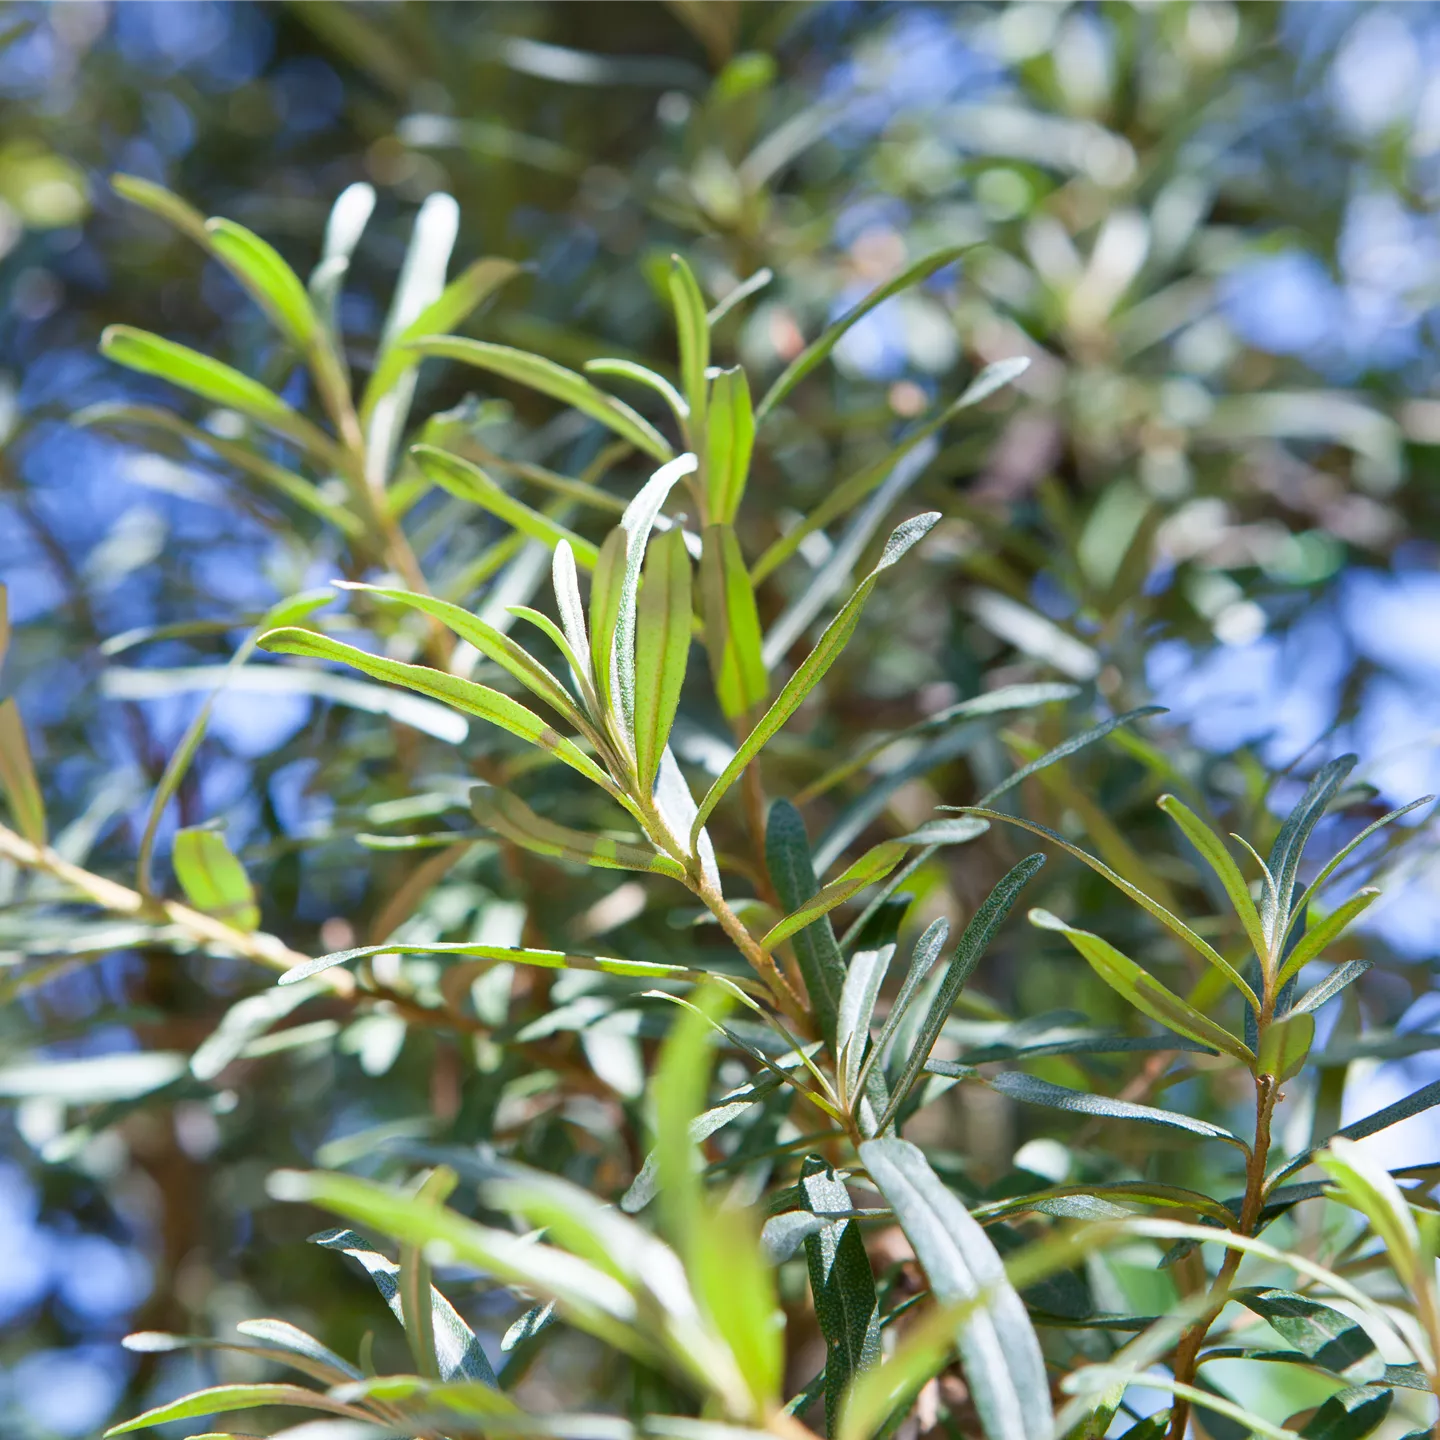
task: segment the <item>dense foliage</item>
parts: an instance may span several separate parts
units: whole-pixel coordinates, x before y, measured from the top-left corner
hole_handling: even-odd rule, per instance
[[[1426,1022],[1434,934],[1418,664],[1433,548],[1428,272],[1379,273],[1434,187],[1430,99],[1379,100],[1362,80],[1420,21],[1229,5],[873,7],[706,4],[579,6],[127,6],[20,12],[0,61],[18,138],[0,154],[16,323],[2,559],[11,616],[0,722],[6,1129],[8,1435],[279,1430],[310,1409],[319,1435],[870,1436],[1398,1436],[1440,1425],[1440,1251]],[[1324,74],[1332,109],[1300,98]]]

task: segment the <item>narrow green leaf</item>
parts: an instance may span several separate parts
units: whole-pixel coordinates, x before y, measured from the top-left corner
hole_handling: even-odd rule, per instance
[[[870,1039],[870,1029],[875,1005],[896,946],[891,942],[872,948],[857,948],[847,970],[838,1008],[836,1045],[840,1077],[843,1081],[842,1097],[852,1106],[858,1098],[861,1071]]]
[[[635,741],[638,778],[646,795],[653,791],[661,757],[668,741],[678,707],[687,666],[693,619],[690,560],[681,531],[676,528],[655,537],[649,542],[644,567],[644,580],[638,599],[635,638]]]
[[[364,521],[341,505],[326,497],[309,480],[269,460],[243,444],[224,439],[187,422],[162,407],[102,402],[70,416],[70,423],[78,427],[108,426],[135,426],[144,429],[165,431],[192,445],[202,447],[242,473],[331,524],[353,539],[364,533]]]
[[[123,173],[115,173],[110,180],[111,187],[123,198],[147,210],[164,220],[206,250],[211,250],[211,238],[206,229],[204,216],[187,202],[164,187],[143,178]]]
[[[227,1350],[259,1357],[292,1367],[328,1385],[359,1378],[362,1372],[310,1335],[287,1322],[274,1319],[258,1319],[239,1323],[236,1328],[240,1335],[263,1342],[258,1345],[149,1331],[136,1332],[125,1336],[120,1342],[126,1350],[141,1354],[160,1354],[188,1350]]]
[[[1264,1319],[1290,1346],[1316,1364],[1355,1385],[1380,1379],[1385,1373],[1386,1365],[1367,1330],[1350,1316],[1303,1295],[1272,1287],[1245,1287],[1231,1291],[1231,1297]]]
[[[727,524],[712,524],[705,529],[701,565],[701,588],[704,612],[704,631],[715,692],[723,714],[732,722],[744,720],[769,698],[768,678],[762,656],[761,630],[755,595],[733,527]]]
[[[237,930],[251,932],[259,927],[260,913],[255,890],[240,862],[230,849],[223,835],[214,830],[188,828],[177,831],[172,854],[174,870],[187,898],[195,908],[215,916]]]
[[[429,1285],[428,1320],[421,1324],[427,1332],[433,1367],[443,1380],[474,1379],[495,1389],[497,1381],[475,1333],[438,1289]],[[410,1333],[400,1267],[372,1248],[361,1236],[350,1230],[334,1229],[310,1236],[311,1243],[346,1254],[362,1265],[389,1309]],[[431,1190],[406,1197],[409,1203],[440,1217],[447,1214],[437,1197],[454,1178],[442,1169]],[[405,1250],[419,1251],[427,1241],[412,1234],[396,1235]],[[418,1295],[411,1298],[411,1307],[418,1306]],[[417,1344],[427,1344],[423,1334]]]
[[[680,479],[694,471],[697,462],[693,454],[686,453],[656,470],[627,507],[618,526],[625,535],[625,567],[619,585],[610,675],[612,712],[618,730],[633,750],[635,735],[636,638],[640,581],[644,559],[652,531],[671,489]]]
[[[1074,1213],[1062,1205],[1067,1199],[1096,1200],[1113,1210],[1119,1208],[1111,1202],[1134,1202],[1161,1208],[1187,1210],[1213,1219],[1226,1226],[1235,1224],[1235,1212],[1222,1203],[1198,1192],[1181,1187],[1134,1181],[1053,1186],[1038,1192],[991,1202],[975,1207],[972,1214],[983,1223],[991,1219],[1030,1209],[1053,1215]]]
[[[617,525],[608,534],[599,551],[591,581],[589,623],[594,682],[600,698],[609,712],[614,710],[616,702],[612,687],[614,640],[618,619],[628,543],[627,532]]]
[[[1339,757],[1322,767],[1313,778],[1305,793],[1281,826],[1268,859],[1268,869],[1274,880],[1277,911],[1265,916],[1268,933],[1276,937],[1286,928],[1289,916],[1284,913],[1290,905],[1296,875],[1303,851],[1312,831],[1358,758],[1352,754]]]
[[[457,360],[533,388],[590,416],[662,463],[673,458],[675,452],[659,432],[632,409],[592,385],[580,375],[546,359],[511,347],[453,336],[435,335],[404,341],[404,347],[419,354]]]
[[[950,924],[942,917],[933,921],[916,941],[904,982],[891,1007],[868,1060],[862,1067],[859,1084],[863,1086],[866,1070],[875,1064],[884,1062],[886,1052],[939,957],[948,938]]]
[[[435,617],[487,658],[498,664],[582,732],[590,728],[570,694],[553,674],[512,639],[461,607],[433,597],[395,588],[345,581],[335,581],[336,588],[371,594]]]
[[[1183,1131],[1203,1138],[1222,1140],[1247,1151],[1246,1143],[1223,1127],[1189,1116],[1149,1106],[1078,1091],[1051,1083],[1022,1072],[1005,1072],[992,1077],[987,1083],[995,1090],[1018,1101],[1100,1118],[1124,1120]]]
[[[419,362],[408,347],[412,341],[447,332],[460,324],[497,290],[521,272],[522,266],[509,260],[497,258],[482,258],[472,263],[411,321],[398,331],[382,348],[365,390],[361,406],[361,419],[367,419],[380,398],[392,390]]]
[[[1272,1075],[1279,1083],[1298,1073],[1307,1061],[1314,1040],[1315,1024],[1314,1015],[1300,1011],[1272,1021],[1262,1040],[1257,1059],[1257,1073]]]
[[[260,636],[259,646],[267,651],[343,662],[374,678],[388,681],[428,696],[483,719],[545,750],[613,795],[617,793],[613,781],[570,740],[562,736],[524,706],[497,691],[429,667],[393,661],[370,653],[318,633],[292,627],[282,627]]]
[[[695,436],[703,432],[706,422],[706,372],[709,365],[710,336],[705,303],[694,274],[682,256],[674,255],[668,281],[676,322],[683,388],[688,406],[691,426]]]
[[[826,358],[852,326],[890,297],[914,286],[954,261],[965,251],[965,246],[943,248],[926,256],[886,283],[878,287],[832,324],[793,361],[771,386],[756,410],[757,425],[774,409],[797,384]]]
[[[1415,1288],[1424,1281],[1420,1269],[1423,1252],[1420,1233],[1405,1194],[1384,1167],[1369,1157],[1353,1140],[1338,1136],[1331,1139],[1325,1151],[1315,1157],[1316,1162],[1339,1187],[1343,1201],[1361,1213],[1384,1245],[1391,1265],[1406,1287]]]
[[[851,865],[842,875],[819,890],[808,900],[777,923],[761,940],[762,948],[770,950],[818,917],[838,907],[869,886],[884,878],[899,864],[910,848],[908,840],[885,841],[869,850]]]
[[[635,362],[619,358],[598,358],[586,362],[584,367],[587,373],[628,380],[646,387],[661,396],[681,424],[688,422],[690,409],[685,399],[666,378]]]
[[[975,912],[961,935],[950,963],[893,1089],[889,1110],[882,1118],[878,1127],[882,1132],[894,1117],[922,1071],[960,992],[1025,886],[1045,864],[1045,856],[1036,853],[1025,858],[1004,875]]]
[[[431,1269],[419,1245],[407,1244],[401,1247],[396,1281],[401,1305],[401,1318],[419,1374],[430,1379],[441,1379],[441,1364],[437,1349],[433,1309],[431,1303]],[[443,1204],[458,1182],[455,1173],[445,1167],[436,1167],[422,1182],[415,1192],[417,1199],[437,1205]]]
[[[256,1039],[265,1034],[273,1025],[316,996],[325,993],[329,988],[322,981],[309,985],[292,986],[288,989],[269,988],[239,1000],[226,1011],[219,1023],[194,1051],[190,1061],[190,1071],[199,1080],[212,1081]],[[286,976],[282,975],[278,983],[286,985]]]
[[[471,791],[471,807],[477,821],[513,843],[536,853],[600,868],[647,871],[683,880],[685,873],[683,866],[669,856],[606,836],[571,829],[540,817],[513,794],[493,787],[477,786]]]
[[[1072,927],[1045,910],[1034,909],[1029,914],[1030,922],[1038,927],[1064,934],[1100,977],[1138,1010],[1170,1029],[1251,1065],[1257,1059],[1248,1046],[1176,995],[1101,937]]]
[[[1152,915],[1222,973],[1244,996],[1258,1014],[1261,1007],[1259,998],[1238,970],[1185,922],[1102,862],[1046,827],[1018,817],[979,807],[953,807],[966,813],[1019,826],[1060,846],[1068,853],[1102,876]]]
[[[14,823],[24,837],[37,847],[46,845],[47,832],[44,802],[22,721],[15,700],[11,697],[0,703],[0,784]]]
[[[555,548],[552,563],[552,584],[563,629],[564,644],[557,643],[580,683],[593,693],[594,675],[591,666],[591,653],[574,554],[568,542],[562,541]]]
[[[892,533],[877,564],[863,580],[788,681],[773,704],[740,745],[734,758],[712,785],[699,806],[693,832],[697,834],[726,792],[768,741],[779,730],[828,671],[846,645],[857,624],[862,611],[881,574],[896,563],[929,532],[939,518],[938,512],[928,512],[902,523]]]
[[[1224,888],[1257,956],[1263,958],[1269,954],[1269,946],[1260,915],[1238,866],[1225,847],[1223,840],[1192,811],[1172,794],[1161,795],[1157,803],[1179,826],[1195,848],[1209,864]]]
[[[791,936],[792,948],[805,985],[818,1033],[834,1048],[839,1003],[845,976],[845,966],[828,917],[824,913]],[[793,805],[782,799],[773,803],[768,816],[765,841],[767,870],[781,903],[793,914],[815,897],[819,890],[803,820]]]
[[[1390,1411],[1394,1397],[1391,1389],[1380,1386],[1366,1385],[1347,1389],[1326,1399],[1298,1433],[1306,1440],[1363,1440],[1379,1427]]]
[[[736,516],[746,487],[754,441],[755,423],[748,380],[742,367],[720,371],[712,382],[706,426],[706,452],[705,479],[707,498],[707,517],[710,524],[731,524]]]
[[[862,1162],[894,1213],[930,1282],[932,1293],[941,1305],[984,1297],[980,1308],[960,1323],[956,1337],[972,1399],[989,1440],[1031,1440],[1050,1435],[1053,1424],[1045,1362],[1023,1303],[1011,1283],[993,1243],[953,1193],[946,1188],[918,1148],[894,1137],[865,1141],[858,1147]]]
[[[736,306],[769,284],[774,278],[773,272],[767,267],[762,267],[732,289],[708,312],[707,319],[712,328],[716,325]]]
[[[101,334],[100,351],[112,361],[140,373],[155,375],[214,404],[237,410],[282,437],[293,442],[321,463],[342,471],[346,463],[335,442],[269,390],[238,371],[193,349],[129,326],[112,325]]]
[[[409,453],[428,480],[453,495],[478,505],[524,535],[553,549],[562,541],[569,544],[578,563],[588,569],[593,568],[599,553],[594,545],[548,516],[513,497],[479,467],[445,450],[422,444],[411,447]]]
[[[843,1400],[854,1379],[880,1362],[880,1315],[873,1274],[859,1225],[852,1220],[833,1222],[804,1240],[815,1314],[826,1343],[825,1394],[827,1435],[836,1434]],[[804,1162],[799,1187],[806,1206],[815,1218],[853,1208],[846,1187],[829,1166],[814,1156]]]
[[[1306,964],[1319,957],[1327,946],[1341,935],[1359,915],[1381,895],[1380,889],[1367,886],[1311,927],[1301,938],[1287,957],[1277,976],[1276,987],[1281,987]]]
[[[1288,1015],[1312,1012],[1342,991],[1373,967],[1373,962],[1366,960],[1356,960],[1337,967],[1330,975],[1302,995],[1290,1008]]]
[[[1066,1376],[1061,1387],[1073,1393],[1083,1387],[1096,1390],[1118,1383],[1162,1390],[1189,1401],[1192,1405],[1224,1417],[1258,1440],[1291,1440],[1293,1433],[1247,1411],[1242,1407],[1210,1390],[1176,1381],[1152,1370],[1139,1373],[1120,1365],[1089,1365]]]
[[[362,1421],[373,1421],[374,1417],[363,1411],[332,1399],[323,1393],[295,1385],[267,1383],[222,1385],[198,1391],[150,1410],[124,1423],[111,1427],[103,1433],[107,1437],[177,1421],[215,1414],[266,1407],[281,1407],[311,1409]]]
[[[1339,1129],[1319,1143],[1304,1151],[1286,1164],[1267,1180],[1267,1191],[1272,1190],[1284,1179],[1310,1162],[1313,1157],[1327,1145],[1332,1145],[1336,1139],[1351,1140],[1363,1139],[1440,1104],[1440,1080],[1422,1087],[1410,1095]]]
[[[303,353],[317,338],[319,323],[304,285],[274,247],[242,225],[228,219],[214,218],[205,223],[211,250],[268,314],[285,336]]]

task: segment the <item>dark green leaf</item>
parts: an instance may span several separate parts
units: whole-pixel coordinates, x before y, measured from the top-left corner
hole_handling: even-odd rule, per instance
[[[710,336],[705,303],[697,282],[688,264],[678,255],[674,255],[668,281],[676,322],[683,389],[695,435],[703,431],[706,414],[706,372],[709,365]]]
[[[701,587],[705,625],[705,637],[716,694],[725,717],[732,722],[745,720],[769,698],[768,678],[762,657],[760,624],[754,592],[734,530],[729,524],[712,524],[705,529],[701,566]]]
[[[1282,986],[1312,960],[1320,957],[1325,948],[1342,934],[1355,919],[1377,899],[1381,893],[1378,888],[1366,887],[1309,928],[1298,941],[1280,969],[1276,981],[1277,985]]]
[[[1315,775],[1302,798],[1283,823],[1268,858],[1267,867],[1274,880],[1276,904],[1283,913],[1288,909],[1301,856],[1312,831],[1359,757],[1351,754],[1339,757],[1322,767]],[[1271,913],[1264,916],[1272,942],[1287,918]]]
[[[1232,1297],[1263,1318],[1291,1346],[1315,1364],[1356,1385],[1380,1379],[1385,1374],[1385,1364],[1368,1332],[1351,1317],[1310,1298],[1281,1289],[1256,1287],[1232,1290]]]
[[[1327,1399],[1299,1433],[1306,1440],[1362,1440],[1376,1429],[1386,1417],[1393,1402],[1393,1391],[1376,1386],[1358,1386],[1343,1391]]]

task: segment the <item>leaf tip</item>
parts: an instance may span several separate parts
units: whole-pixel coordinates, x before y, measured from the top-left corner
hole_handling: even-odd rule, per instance
[[[284,1202],[300,1202],[310,1199],[315,1190],[310,1176],[304,1172],[290,1169],[281,1169],[271,1173],[266,1182],[266,1189],[271,1198]]]

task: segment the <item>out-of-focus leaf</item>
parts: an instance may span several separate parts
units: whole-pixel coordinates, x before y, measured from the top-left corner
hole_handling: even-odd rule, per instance
[[[346,187],[335,200],[328,216],[320,261],[311,274],[307,287],[314,308],[338,353],[340,349],[339,301],[352,258],[374,210],[377,196],[374,187],[365,182],[354,182]]]
[[[594,683],[600,698],[608,710],[613,711],[616,703],[612,685],[614,647],[627,554],[628,533],[618,525],[610,531],[600,549],[591,579],[589,626]]]
[[[1025,886],[1045,864],[1045,856],[1036,854],[1025,858],[1004,875],[975,912],[961,935],[952,958],[893,1089],[889,1112],[880,1120],[880,1131],[894,1117],[924,1067],[960,992]]]
[[[965,246],[944,248],[924,257],[892,279],[874,290],[832,324],[790,363],[769,389],[756,410],[756,423],[762,422],[772,409],[784,399],[797,384],[827,357],[851,327],[890,297],[912,287],[953,262],[964,252]]]
[[[1366,960],[1356,960],[1337,967],[1331,974],[1302,995],[1291,1007],[1288,1014],[1293,1015],[1314,1011],[1357,980],[1373,967],[1373,962]]]
[[[15,700],[11,698],[0,703],[0,786],[17,829],[35,846],[46,844],[47,830],[44,803],[25,732]]]
[[[763,948],[770,950],[816,919],[843,904],[862,890],[884,878],[898,865],[910,848],[908,840],[886,841],[872,848],[858,859],[839,877],[825,886],[766,933],[761,942]]]
[[[1161,795],[1157,803],[1180,827],[1186,837],[1211,867],[1224,888],[1258,957],[1268,956],[1269,945],[1260,916],[1243,876],[1220,837],[1174,795]]]
[[[407,1244],[401,1247],[396,1281],[402,1321],[419,1374],[430,1379],[440,1378],[440,1365],[431,1300],[431,1270],[420,1246]],[[417,1198],[438,1205],[444,1203],[458,1181],[455,1173],[445,1167],[438,1167],[426,1176],[416,1191]]]
[[[1378,898],[1381,892],[1376,887],[1366,887],[1315,924],[1302,936],[1286,959],[1277,976],[1276,985],[1281,987],[1306,964],[1319,957],[1327,945],[1340,936],[1358,916]]]
[[[1290,1161],[1268,1180],[1266,1188],[1271,1190],[1290,1174],[1304,1166],[1322,1149],[1336,1140],[1357,1140],[1365,1138],[1435,1106],[1440,1104],[1440,1081],[1434,1081],[1404,1098],[1345,1126]]]
[[[329,1385],[360,1377],[360,1371],[299,1328],[281,1320],[260,1319],[241,1323],[235,1327],[241,1335],[260,1341],[259,1345],[150,1331],[135,1332],[124,1337],[121,1343],[127,1351],[142,1354],[160,1354],[191,1350],[225,1350],[248,1354],[289,1366]]]
[[[690,410],[685,399],[666,378],[652,370],[633,361],[617,358],[600,358],[587,361],[584,367],[587,373],[628,380],[645,386],[661,396],[676,417],[682,424],[688,421]]]
[[[1020,358],[998,362],[986,367],[960,397],[937,414],[914,427],[887,455],[844,480],[832,490],[792,529],[771,544],[759,558],[752,573],[757,584],[792,556],[808,536],[824,528],[858,504],[896,470],[910,453],[947,424],[957,413],[978,403],[1028,369],[1029,359]]]
[[[1030,912],[1030,922],[1038,927],[1064,934],[1100,977],[1138,1010],[1165,1026],[1202,1044],[1231,1055],[1249,1065],[1254,1063],[1256,1057],[1249,1047],[1179,997],[1101,937],[1068,925],[1047,911],[1037,909]]]
[[[834,1221],[805,1240],[810,1283],[817,1319],[826,1342],[825,1392],[827,1435],[836,1433],[843,1399],[853,1380],[880,1360],[880,1315],[873,1274],[858,1223],[851,1220]],[[812,1157],[804,1163],[799,1186],[808,1209],[817,1217],[850,1210],[851,1202],[846,1188],[828,1165]]]
[[[1298,1073],[1308,1058],[1315,1034],[1315,1020],[1312,1014],[1300,1012],[1276,1019],[1268,1028],[1261,1043],[1257,1061],[1258,1073],[1273,1075],[1277,1081],[1283,1081]]]
[[[1373,1432],[1386,1418],[1393,1402],[1393,1390],[1381,1386],[1365,1385],[1350,1388],[1328,1398],[1298,1432],[1306,1440],[1362,1440]]]
[[[443,1379],[474,1379],[494,1388],[497,1381],[476,1336],[443,1294],[432,1285],[428,1290],[430,1305],[429,1334],[438,1375]],[[347,1254],[363,1266],[388,1308],[403,1325],[407,1325],[405,1300],[401,1290],[401,1267],[373,1249],[361,1236],[350,1230],[334,1229],[310,1237],[312,1243]],[[438,1214],[445,1213],[432,1194],[421,1193],[408,1197],[414,1205],[431,1209]],[[399,1235],[402,1245],[418,1248],[426,1242]],[[443,1190],[444,1176],[437,1185]]]
[[[292,627],[280,627],[261,636],[258,645],[267,651],[343,662],[372,677],[398,684],[485,720],[555,756],[610,793],[615,794],[614,782],[581,750],[521,704],[488,687],[429,667],[388,660],[318,633]]]
[[[897,1137],[865,1141],[858,1147],[862,1162],[896,1216],[930,1282],[933,1295],[941,1305],[984,1297],[980,1308],[959,1325],[956,1338],[970,1392],[986,1434],[993,1440],[1030,1440],[1050,1434],[1053,1423],[1045,1363],[1023,1303],[1005,1273],[1004,1266],[989,1237],[939,1179],[920,1150]]]
[[[237,410],[294,444],[322,463],[341,470],[345,464],[334,441],[268,389],[238,371],[193,349],[129,326],[111,325],[101,335],[100,349],[106,357],[127,368],[159,377],[216,405]]]
[[[215,1028],[195,1050],[190,1061],[190,1072],[199,1080],[213,1080],[256,1039],[263,1035],[278,1021],[284,1018],[312,998],[327,991],[323,981],[284,989],[269,988],[256,994],[248,996],[232,1005]]]
[[[812,865],[803,819],[789,801],[777,800],[770,809],[765,836],[767,869],[780,901],[793,914],[818,894],[819,887]],[[833,1045],[839,1002],[846,970],[829,920],[823,912],[816,919],[792,935],[791,942],[820,1035]]]
[[[230,849],[223,835],[216,831],[197,828],[188,828],[177,831],[171,859],[176,875],[189,901],[195,908],[210,914],[239,930],[249,932],[259,928],[260,912],[255,891],[242,865]]]
[[[717,524],[706,527],[701,566],[701,578],[706,640],[714,686],[723,713],[732,723],[746,718],[769,698],[768,679],[761,652],[762,644],[758,612],[754,593],[733,527]]]
[[[205,223],[211,250],[257,301],[290,341],[303,353],[315,340],[319,325],[309,296],[302,282],[273,246],[237,222],[217,217]]]
[[[578,563],[590,570],[595,564],[599,553],[591,543],[542,513],[521,502],[504,490],[479,467],[445,450],[424,444],[411,447],[410,454],[424,475],[446,491],[480,506],[531,539],[537,540],[552,549],[562,541],[568,543]]]
[[[707,319],[712,328],[737,305],[769,284],[774,278],[773,273],[768,267],[762,267],[727,293],[708,313]]]
[[[1386,1248],[1391,1264],[1406,1286],[1414,1287],[1420,1284],[1421,1237],[1409,1204],[1400,1188],[1384,1168],[1365,1154],[1353,1140],[1338,1136],[1331,1139],[1326,1150],[1316,1157],[1316,1162],[1338,1186],[1344,1201],[1363,1215]]]
[[[693,622],[690,561],[681,532],[677,528],[653,538],[648,545],[642,586],[638,600],[635,637],[635,738],[637,771],[644,792],[652,791],[678,707],[687,665]]]
[[[667,280],[676,321],[683,388],[688,406],[691,426],[703,429],[706,419],[707,384],[706,373],[709,364],[710,336],[705,303],[693,273],[683,258],[675,254]]]
[[[107,1437],[197,1417],[263,1407],[285,1407],[317,1410],[373,1423],[374,1417],[366,1412],[332,1399],[323,1393],[293,1385],[269,1383],[224,1385],[198,1391],[145,1412],[130,1420],[111,1427],[103,1433]]]
[[[1184,1114],[1070,1089],[1021,1072],[1006,1072],[992,1077],[987,1083],[997,1091],[1019,1101],[1101,1118],[1126,1120],[1184,1131],[1203,1138],[1223,1140],[1244,1150],[1248,1148],[1241,1139],[1222,1127]]]
[[[846,645],[857,624],[862,610],[882,573],[894,565],[929,532],[939,518],[938,512],[927,512],[903,523],[892,532],[876,565],[857,588],[784,687],[779,696],[741,744],[733,758],[700,803],[694,829],[699,830],[731,785],[822,679]]]
[[[655,459],[665,462],[674,457],[674,450],[656,429],[629,407],[590,384],[584,377],[541,357],[506,346],[452,336],[434,335],[406,341],[404,347],[422,355],[457,360],[533,388],[592,417]]]
[[[367,385],[361,408],[362,417],[367,416],[381,396],[390,391],[418,361],[406,347],[414,340],[447,332],[462,322],[497,290],[521,272],[522,267],[513,261],[497,258],[482,258],[472,263],[412,320],[405,324],[383,348]]]
[[[471,807],[477,821],[513,843],[536,853],[600,868],[649,871],[680,879],[685,877],[684,867],[667,855],[606,836],[575,830],[548,820],[538,815],[513,794],[493,787],[477,786],[472,792]]]
[[[1242,1288],[1231,1292],[1233,1298],[1267,1321],[1287,1343],[1314,1363],[1356,1385],[1380,1379],[1385,1373],[1385,1363],[1369,1333],[1350,1316],[1303,1295],[1277,1288]]]
[[[705,479],[708,523],[729,525],[734,521],[745,491],[753,448],[755,425],[748,380],[742,367],[721,370],[712,382],[706,424]]]
[[[75,1059],[19,1061],[0,1067],[0,1098],[15,1099],[41,1097],[69,1104],[88,1104],[129,1100],[161,1089],[186,1073],[188,1057],[176,1052],[153,1051],[89,1056]]]
[[[211,248],[211,238],[205,227],[205,217],[187,202],[164,187],[141,177],[117,172],[110,179],[111,187],[125,199],[144,208],[165,221],[207,250]]]

